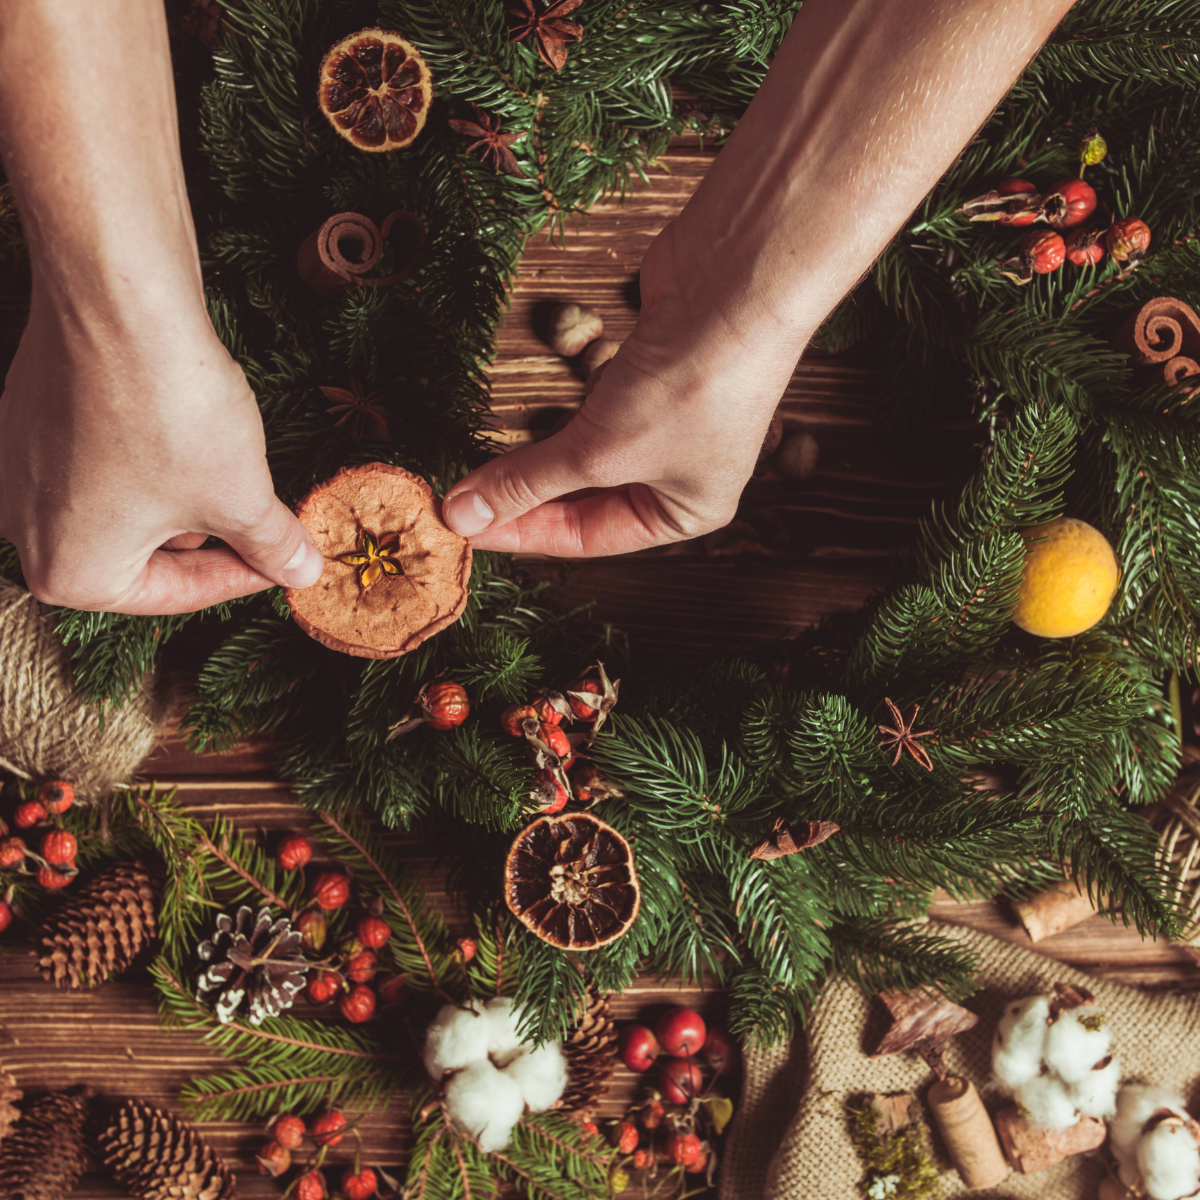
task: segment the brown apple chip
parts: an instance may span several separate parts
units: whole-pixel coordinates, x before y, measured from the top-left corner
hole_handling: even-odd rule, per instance
[[[441,504],[424,480],[390,464],[372,463],[344,469],[312,490],[298,506],[297,515],[326,561],[322,576],[311,588],[285,590],[285,596],[298,625],[322,644],[353,656],[381,659],[399,657],[457,620],[466,605],[472,555],[469,541],[447,528],[441,517]]]

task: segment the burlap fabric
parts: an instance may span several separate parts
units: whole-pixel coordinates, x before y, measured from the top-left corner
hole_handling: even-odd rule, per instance
[[[881,1004],[846,982],[829,981],[814,1005],[806,1037],[798,1037],[792,1046],[746,1054],[743,1094],[727,1143],[721,1177],[720,1200],[855,1200],[863,1170],[847,1130],[846,1100],[860,1094],[914,1091],[923,1098],[933,1077],[923,1060],[911,1053],[872,1059],[867,1055],[889,1023]],[[981,1017],[978,1027],[952,1041],[946,1057],[950,1070],[974,1081],[991,1112],[1008,1101],[991,1081],[990,1040],[1005,1001],[1045,991],[1057,980],[1088,986],[1110,1015],[1125,1080],[1156,1082],[1177,1088],[1194,1104],[1200,1097],[1200,998],[1156,995],[1094,979],[1041,955],[972,930],[934,921],[928,931],[961,943],[978,957],[980,990],[963,1004]],[[948,1163],[941,1179],[944,1197],[973,1197],[979,1200],[1094,1200],[1105,1171],[1102,1153],[1071,1158],[1045,1172],[1025,1176],[1014,1173],[998,1188],[968,1191]]]
[[[79,695],[72,680],[69,657],[38,601],[28,591],[0,578],[0,768],[26,778],[58,777],[71,781],[81,802],[95,802],[108,793],[114,783],[127,780],[154,745],[166,708],[166,697],[151,671],[138,695],[118,710],[102,710]]]

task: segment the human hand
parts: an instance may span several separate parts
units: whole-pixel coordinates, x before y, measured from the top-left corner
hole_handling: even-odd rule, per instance
[[[442,506],[446,522],[480,549],[545,553],[560,556],[616,555],[698,536],[732,521],[742,489],[752,472],[771,417],[794,369],[799,350],[795,333],[773,340],[765,328],[758,344],[748,344],[741,333],[681,288],[681,262],[689,253],[676,225],[669,225],[651,245],[643,261],[640,281],[642,308],[636,328],[613,358],[589,377],[584,404],[568,425],[547,440],[496,457],[452,488]]]
[[[208,323],[199,302],[181,304],[169,319],[161,310],[135,324],[92,319],[49,302],[35,290],[31,316],[0,397],[0,532],[18,547],[27,583],[38,599],[81,609],[158,615],[191,611],[279,584],[304,587],[318,579],[323,561],[297,519],[275,496],[266,463],[263,428],[253,392]],[[197,549],[208,535],[223,539],[230,548]]]

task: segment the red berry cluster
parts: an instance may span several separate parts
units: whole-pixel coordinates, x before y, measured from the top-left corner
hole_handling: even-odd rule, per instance
[[[500,723],[509,736],[526,738],[535,770],[530,791],[531,811],[549,814],[560,812],[573,798],[590,806],[622,794],[593,764],[580,762],[580,748],[591,743],[616,704],[619,681],[609,681],[602,664],[597,663],[594,676],[590,673],[572,683],[566,693],[544,690],[529,703],[511,705],[501,713]],[[562,724],[578,720],[591,727],[586,734],[568,734]]]
[[[11,824],[26,836],[11,834],[8,825],[0,818],[0,872],[8,870],[23,875],[34,875],[38,883],[47,890],[55,890],[69,885],[79,873],[76,864],[78,845],[75,835],[62,827],[61,817],[74,803],[74,787],[69,781],[50,780],[42,783],[31,800],[27,790],[11,812]],[[13,915],[9,902],[11,889],[0,902],[0,933],[12,923]],[[40,838],[36,852],[29,847],[34,834]]]
[[[299,1200],[327,1200],[330,1194],[323,1169],[330,1150],[339,1145],[353,1128],[340,1110],[332,1109],[312,1119],[311,1126],[296,1114],[282,1114],[267,1127],[271,1138],[257,1153],[259,1172],[278,1179],[296,1165],[300,1172],[286,1190]],[[373,1168],[362,1166],[356,1153],[354,1164],[345,1168],[340,1181],[340,1194],[343,1200],[370,1200],[381,1195],[378,1174]],[[304,1164],[294,1163],[293,1156],[312,1143]]]

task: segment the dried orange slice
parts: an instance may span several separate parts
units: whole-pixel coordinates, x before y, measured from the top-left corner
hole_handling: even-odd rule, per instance
[[[337,132],[359,149],[370,152],[388,152],[410,146],[424,126],[432,97],[432,74],[417,49],[397,33],[371,27],[343,38],[328,51],[321,63],[318,96],[321,110]]]
[[[595,950],[619,938],[632,926],[640,907],[640,893],[631,846],[616,829],[588,812],[539,818],[517,835],[505,863],[505,899],[512,913],[539,937],[557,947],[579,951]]]
[[[353,656],[380,659],[401,656],[458,619],[466,605],[471,564],[470,542],[448,528],[441,519],[440,503],[424,480],[390,464],[371,463],[343,470],[311,491],[297,508],[297,515],[325,559],[323,574],[311,588],[286,590],[285,595],[296,623],[320,643]]]

